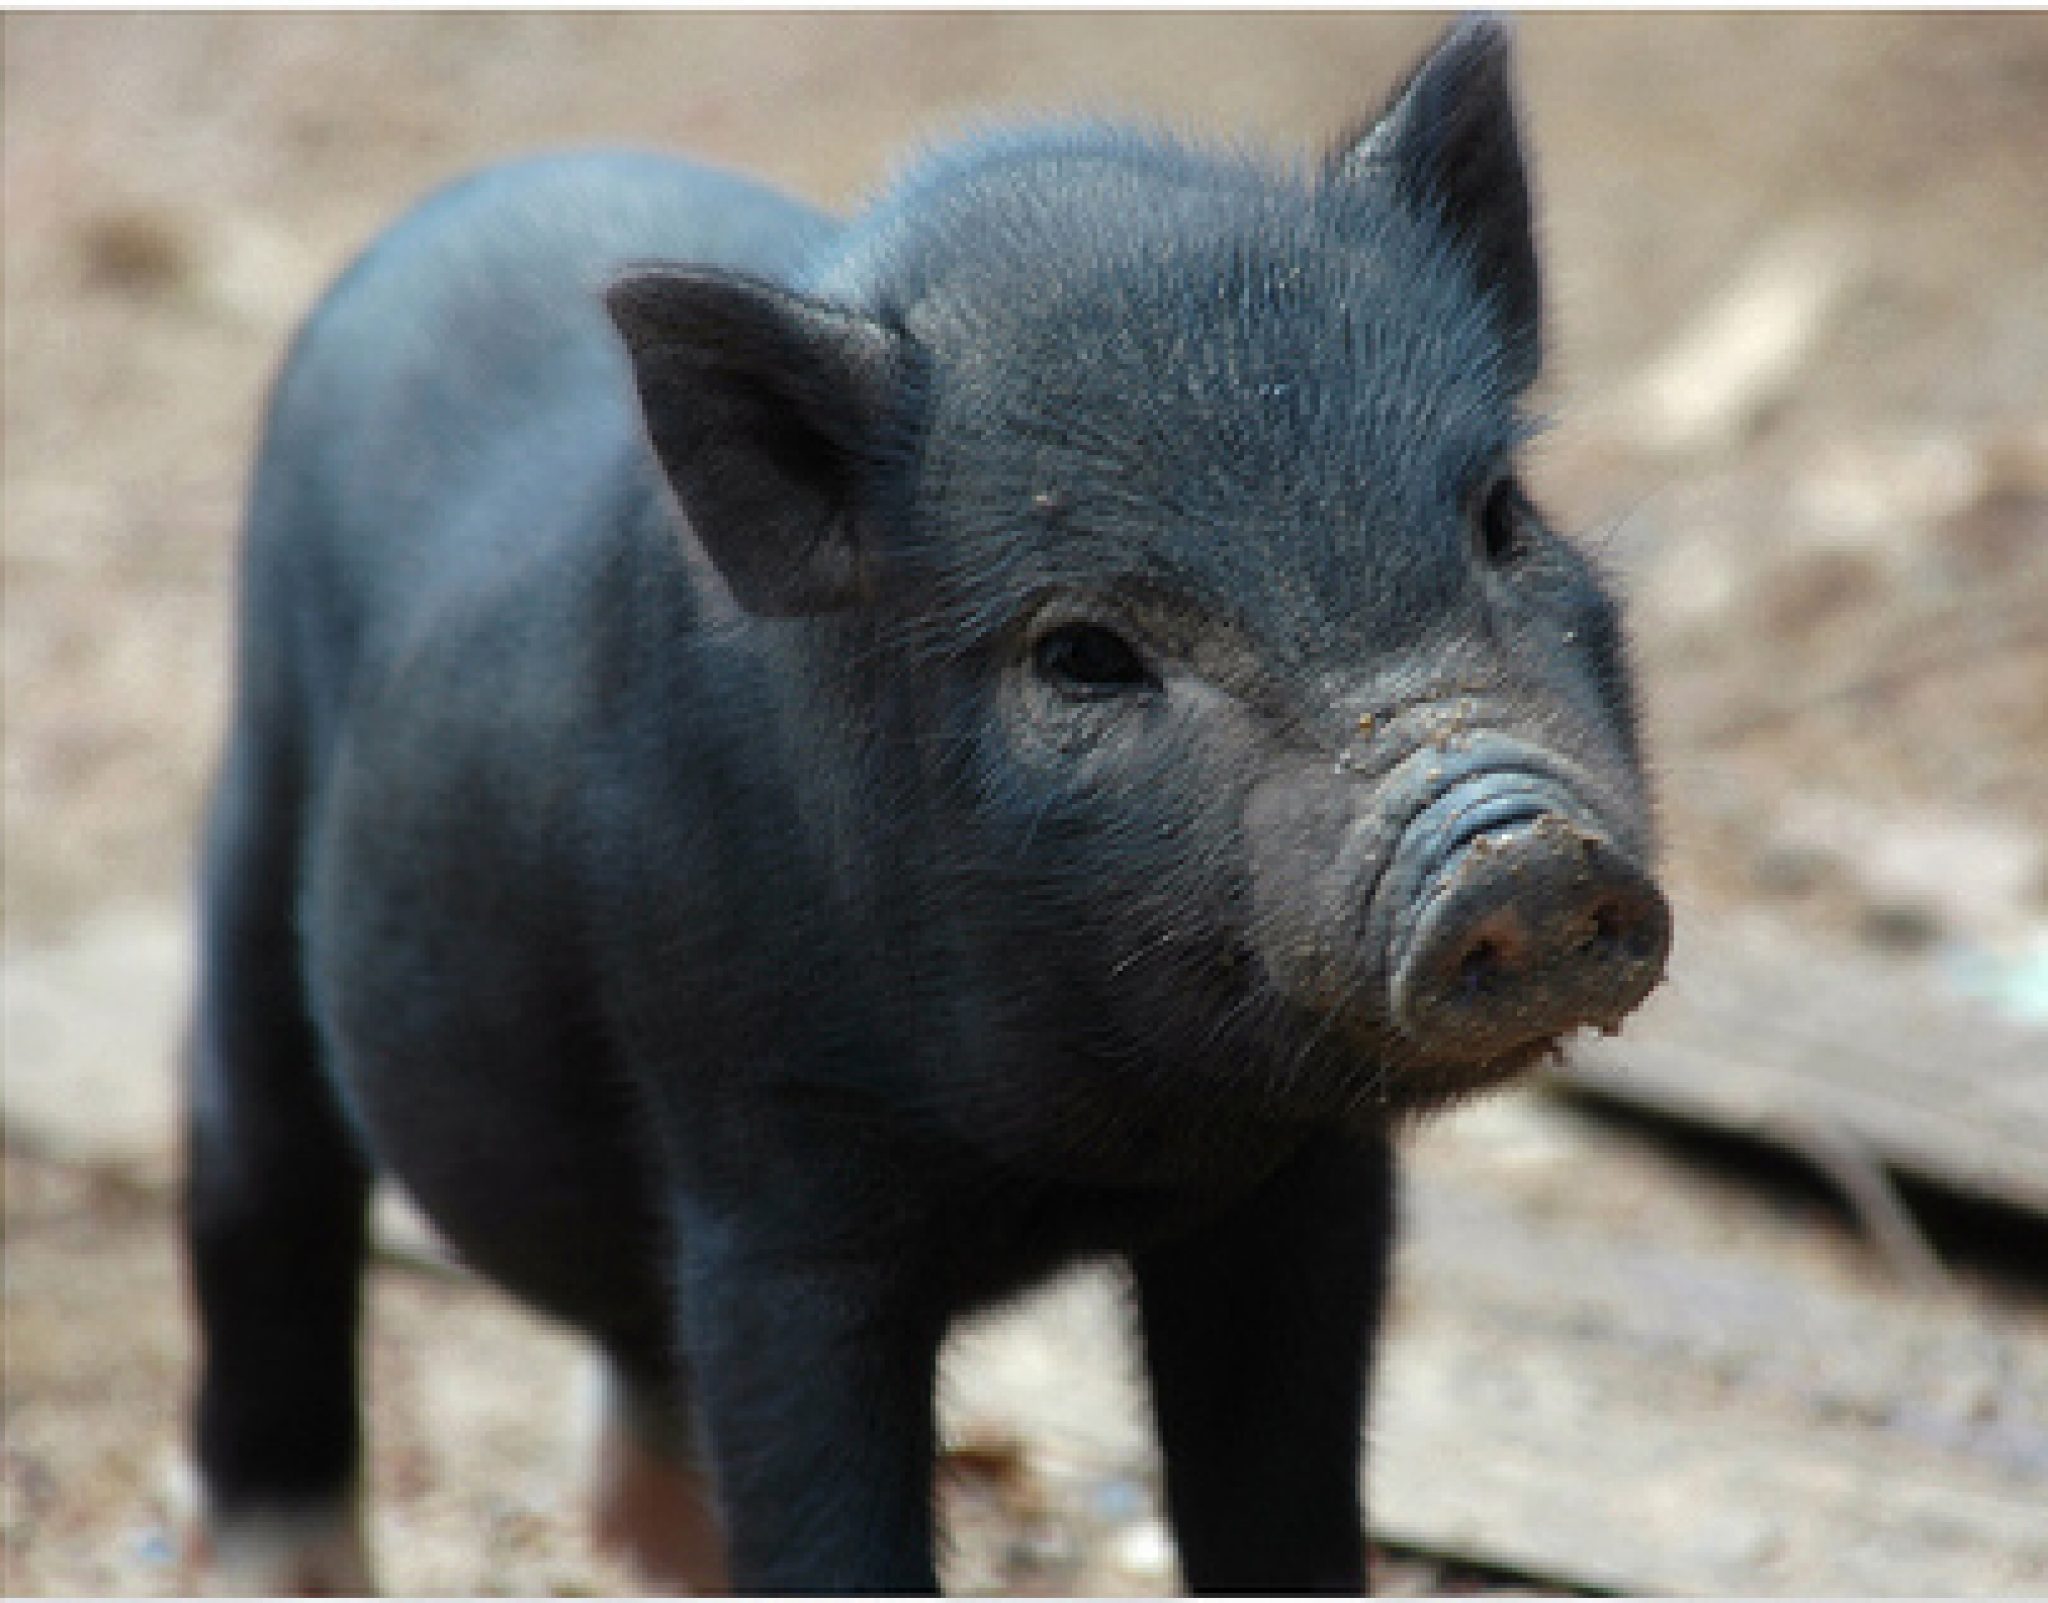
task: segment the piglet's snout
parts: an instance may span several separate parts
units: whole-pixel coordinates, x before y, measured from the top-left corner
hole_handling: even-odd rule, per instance
[[[1581,1026],[1613,1027],[1641,1001],[1662,977],[1670,939],[1670,910],[1648,873],[1601,833],[1553,804],[1547,789],[1490,776],[1459,787],[1411,827],[1398,852],[1408,892],[1395,916],[1389,977],[1392,1020],[1427,1059],[1482,1061],[1548,1040]]]

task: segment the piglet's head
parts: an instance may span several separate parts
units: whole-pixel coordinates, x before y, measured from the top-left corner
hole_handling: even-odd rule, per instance
[[[843,715],[874,733],[875,785],[895,788],[936,863],[934,963],[972,969],[994,1028],[1162,1096],[1230,1097],[1277,1117],[1426,1104],[1490,1082],[1581,1026],[1614,1026],[1660,978],[1670,917],[1652,876],[1650,810],[1616,604],[1588,559],[1544,521],[1517,474],[1524,398],[1541,362],[1540,285],[1503,25],[1481,20],[1454,27],[1365,128],[1311,171],[1285,171],[1119,129],[1067,128],[990,139],[915,173],[797,289],[692,268],[649,269],[612,290],[650,437],[690,528],[740,605],[853,663]]]

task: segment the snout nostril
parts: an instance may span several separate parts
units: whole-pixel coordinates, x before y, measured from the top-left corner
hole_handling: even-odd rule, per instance
[[[1643,961],[1654,955],[1658,947],[1657,927],[1654,919],[1616,899],[1610,898],[1599,903],[1588,916],[1578,949],[1587,956],[1605,961],[1635,963]]]
[[[1623,952],[1628,940],[1629,922],[1618,903],[1610,899],[1599,903],[1587,917],[1582,927],[1584,932],[1578,944],[1581,951],[1594,956],[1614,955]]]
[[[1474,929],[1457,959],[1455,969],[1457,987],[1468,996],[1497,993],[1514,984],[1523,975],[1531,959],[1531,935],[1514,913],[1503,909]]]
[[[1458,963],[1458,983],[1467,994],[1484,994],[1498,989],[1506,977],[1506,963],[1501,949],[1490,939],[1483,939],[1468,949]]]

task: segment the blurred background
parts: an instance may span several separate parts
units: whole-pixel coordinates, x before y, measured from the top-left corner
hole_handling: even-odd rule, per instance
[[[1387,1586],[1406,1591],[2042,1592],[2048,1582],[2048,865],[2048,17],[1884,14],[1525,16],[1521,78],[1551,293],[1550,428],[1529,464],[1541,500],[1612,567],[1628,591],[1680,926],[1670,985],[1639,1025],[1551,1078],[1420,1132],[1372,1466]],[[426,188],[478,164],[543,147],[600,143],[680,149],[850,209],[915,148],[999,115],[1118,109],[1290,151],[1319,146],[1370,111],[1444,20],[1422,14],[765,13],[7,16],[4,21],[5,1427],[0,1559],[10,1593],[177,1590],[170,1493],[190,1351],[172,1236],[172,1067],[188,973],[184,899],[196,816],[224,707],[227,611],[239,508],[265,384],[296,319],[360,244]],[[571,1346],[468,1283],[394,1217],[375,1294],[373,1475],[386,1585],[404,1592],[603,1591],[626,1580],[587,1550],[577,1516]],[[1103,1287],[1086,1281],[963,1342],[948,1397],[953,1584],[974,1590],[1159,1591],[1175,1584],[1153,1509],[1152,1472]]]

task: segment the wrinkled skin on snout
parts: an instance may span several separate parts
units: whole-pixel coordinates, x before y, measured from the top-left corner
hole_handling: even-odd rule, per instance
[[[1276,985],[1385,1069],[1377,1091],[1387,1102],[1421,1102],[1474,1089],[1524,1066],[1581,1025],[1613,1030],[1660,979],[1669,942],[1669,913],[1648,871],[1641,794],[1600,781],[1593,769],[1513,734],[1512,706],[1484,720],[1485,696],[1461,694],[1402,708],[1384,739],[1336,757],[1327,775],[1313,767],[1275,777],[1257,789],[1247,814],[1258,906],[1257,947]]]

